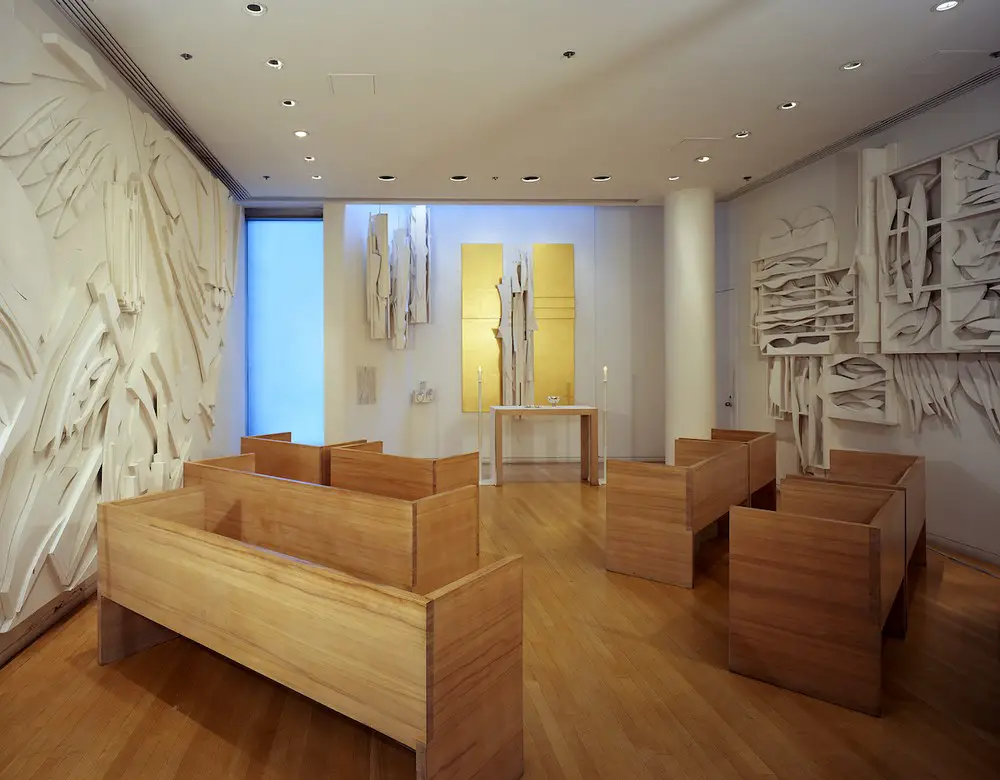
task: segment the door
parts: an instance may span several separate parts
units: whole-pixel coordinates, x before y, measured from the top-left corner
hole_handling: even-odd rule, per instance
[[[717,401],[716,426],[723,428],[733,428],[736,424],[735,403],[735,363],[739,350],[736,334],[736,323],[738,315],[735,289],[716,291],[716,389]]]

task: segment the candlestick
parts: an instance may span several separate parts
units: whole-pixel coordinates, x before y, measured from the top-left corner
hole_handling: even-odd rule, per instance
[[[608,367],[604,365],[603,370],[603,380],[606,382],[608,378]]]
[[[608,405],[607,400],[608,378],[608,369],[605,365],[603,368],[603,381],[602,385],[603,393],[603,439],[602,444],[604,467],[604,476],[603,483],[606,484],[607,478],[608,443],[607,432],[608,415],[607,412]]]

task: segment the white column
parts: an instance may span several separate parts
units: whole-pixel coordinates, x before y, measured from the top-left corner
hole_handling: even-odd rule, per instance
[[[715,195],[710,188],[694,188],[667,194],[664,206],[664,283],[665,305],[665,405],[666,461],[673,463],[674,439],[684,437],[707,438],[715,422],[716,405],[715,304]]]
[[[346,207],[344,203],[326,203],[323,208],[324,232],[324,428],[326,444],[349,439],[347,411],[354,408],[356,398],[349,397],[356,380],[356,369],[350,365],[346,296],[351,288],[345,266],[345,229]]]

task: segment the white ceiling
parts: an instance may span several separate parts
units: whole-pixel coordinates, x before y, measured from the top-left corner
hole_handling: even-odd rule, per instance
[[[255,198],[576,200],[631,199],[656,203],[670,188],[709,185],[722,196],[744,184],[743,176],[759,177],[839,139],[999,64],[986,54],[1000,47],[1000,1],[966,0],[953,12],[931,13],[932,0],[323,0],[270,0],[264,17],[249,17],[241,0],[90,0],[91,8],[207,145]],[[364,94],[364,86],[334,96],[327,75],[332,73],[375,74],[376,94]],[[845,73],[838,66],[858,58],[865,66]],[[778,111],[775,106],[791,99],[800,103],[794,111]],[[270,56],[284,60],[281,71],[264,66]],[[735,140],[732,133],[745,128],[753,132],[748,140]],[[376,180],[379,173],[398,176],[390,185]],[[600,185],[590,179],[599,173],[615,177]],[[541,182],[525,185],[519,178],[539,174]],[[467,183],[451,183],[451,174],[469,175]],[[301,127],[311,132],[305,140],[292,136]],[[708,164],[693,161],[701,153],[713,156]],[[293,109],[280,105],[286,97],[298,101]],[[571,61],[561,56],[567,48],[578,52]]]

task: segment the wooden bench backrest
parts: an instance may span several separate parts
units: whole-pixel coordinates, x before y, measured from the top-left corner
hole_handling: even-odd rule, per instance
[[[101,595],[414,749],[418,777],[440,776],[451,767],[449,777],[520,776],[522,699],[522,573],[520,557],[504,559],[423,596],[372,583],[305,561],[282,556],[169,519],[188,512],[199,491],[186,489],[149,502],[118,502],[99,506],[99,584]],[[512,764],[511,772],[489,773],[498,765]]]
[[[677,439],[675,443],[675,461],[689,463],[690,530],[696,533],[726,514],[730,506],[745,503],[749,496],[748,468],[749,464],[746,447],[738,442],[717,440]]]
[[[754,492],[776,480],[776,435],[772,432],[725,429],[712,429],[711,436],[712,440],[739,441],[745,443],[749,450],[749,473],[750,493]]]
[[[355,448],[340,448],[330,451],[329,484],[335,487],[410,500],[415,500],[464,486],[478,485],[478,454],[472,453],[438,459],[413,458],[386,454]]]

